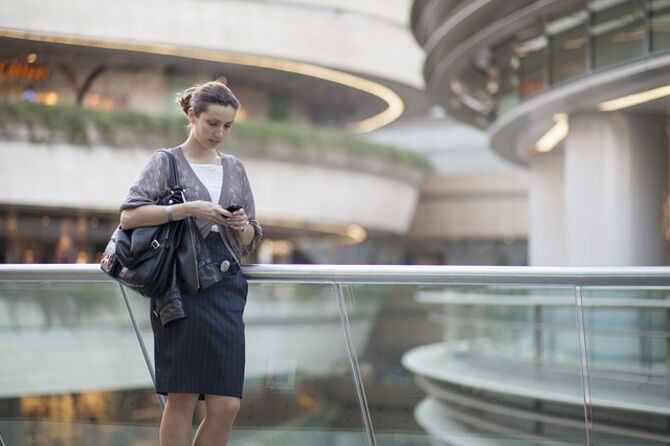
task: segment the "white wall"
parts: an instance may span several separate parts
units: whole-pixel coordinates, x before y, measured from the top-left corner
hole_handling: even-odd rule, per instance
[[[419,193],[417,185],[379,175],[304,164],[255,159],[244,159],[255,196],[258,215],[262,224],[263,219],[300,223],[359,224],[365,228],[402,234],[406,232],[413,216]],[[71,207],[115,211],[152,152],[146,150],[103,147],[89,148],[66,145],[35,145],[28,142],[0,142],[0,189],[7,192],[0,199],[0,204]]]
[[[529,253],[529,262],[531,266],[565,266],[567,261],[565,229],[564,182],[564,160],[563,151],[557,149],[546,154],[537,155],[530,159],[529,214],[530,225],[528,249]]]
[[[421,197],[409,235],[420,238],[455,239],[502,239],[506,240],[525,239],[528,235],[528,198],[527,194],[528,180],[525,172],[508,172],[502,173],[467,174],[453,175],[435,175],[427,178],[422,188]]]
[[[565,142],[565,203],[567,250],[568,266],[652,266],[665,264],[665,244],[663,232],[663,201],[667,194],[668,182],[668,153],[667,116],[663,114],[639,113],[577,113],[570,116],[570,132]]]

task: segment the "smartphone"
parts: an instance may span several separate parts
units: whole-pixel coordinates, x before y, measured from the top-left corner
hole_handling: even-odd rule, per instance
[[[242,206],[238,205],[231,205],[225,208],[225,209],[231,213],[236,211],[242,208]]]

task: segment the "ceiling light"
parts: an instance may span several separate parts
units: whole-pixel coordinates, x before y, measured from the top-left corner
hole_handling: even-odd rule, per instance
[[[346,235],[351,239],[352,243],[359,243],[365,240],[367,236],[367,231],[361,226],[356,224],[352,224],[347,227],[346,231]]]
[[[599,104],[599,109],[602,111],[614,111],[630,107],[668,96],[670,96],[670,84],[662,87],[657,88],[638,93],[625,96]]]
[[[551,129],[544,134],[535,144],[535,150],[538,152],[545,153],[554,149],[567,135],[569,130],[568,117],[566,113],[559,113],[554,115],[554,124]]]
[[[462,84],[457,80],[455,79],[450,82],[450,86],[451,90],[455,95],[459,95],[462,93],[463,89]]]

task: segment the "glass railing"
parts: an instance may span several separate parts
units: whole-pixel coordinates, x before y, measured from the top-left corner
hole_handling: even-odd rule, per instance
[[[243,269],[251,284],[246,311],[247,361],[244,398],[231,441],[232,445],[557,445],[670,445],[670,268],[569,269],[565,268],[473,267],[413,267],[254,265]],[[147,300],[106,278],[95,265],[0,265],[0,444],[15,445],[155,445],[162,403],[152,391],[153,348]],[[201,420],[203,408],[198,408],[193,426]]]

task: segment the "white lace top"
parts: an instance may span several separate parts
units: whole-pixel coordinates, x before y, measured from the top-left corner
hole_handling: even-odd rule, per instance
[[[198,178],[206,188],[211,198],[211,201],[218,204],[221,193],[223,178],[223,170],[220,165],[206,164],[195,164],[191,163],[190,165]],[[213,231],[218,232],[218,225],[213,225],[211,229]]]

